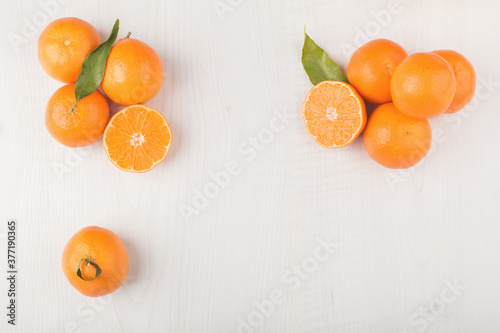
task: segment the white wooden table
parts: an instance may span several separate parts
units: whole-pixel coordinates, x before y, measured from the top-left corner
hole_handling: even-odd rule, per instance
[[[265,0],[76,1],[64,0],[1,1],[0,90],[2,109],[0,120],[0,302],[0,332],[367,332],[500,332],[500,203],[500,150],[498,127],[500,123],[499,2],[484,0],[343,1]],[[304,24],[309,34],[345,70],[353,49],[368,39],[385,37],[402,44],[409,53],[451,48],[465,54],[475,66],[478,77],[477,94],[471,106],[457,114],[431,120],[435,140],[429,157],[412,169],[400,172],[384,169],[369,158],[360,139],[344,149],[328,150],[319,146],[307,134],[301,116],[301,103],[311,86],[300,64]],[[85,149],[67,149],[53,140],[43,125],[46,100],[61,84],[46,76],[38,62],[35,45],[40,31],[50,20],[73,15],[92,23],[105,39],[117,17],[121,20],[120,38],[131,30],[132,36],[149,44],[158,52],[164,63],[166,80],[162,92],[147,104],[163,112],[170,124],[174,138],[168,158],[147,175],[126,174],[111,165],[100,143]],[[61,252],[70,236],[88,224],[110,228],[122,238],[130,256],[130,274],[118,292],[99,299],[86,298],[71,287],[60,269]],[[17,220],[16,328],[7,324],[7,221]]]

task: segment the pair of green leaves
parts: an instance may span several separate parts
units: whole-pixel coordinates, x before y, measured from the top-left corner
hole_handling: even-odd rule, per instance
[[[329,57],[327,53],[314,42],[307,34],[304,29],[305,39],[302,54],[302,62],[304,69],[313,85],[315,85],[323,81],[329,80],[340,81],[348,83],[348,81],[341,71],[338,65]]]
[[[89,95],[97,89],[102,81],[104,74],[106,62],[112,46],[116,40],[119,29],[119,19],[117,19],[108,38],[100,45],[88,55],[83,64],[81,72],[75,84],[75,93],[76,103],[74,107],[69,110],[73,112],[79,100]],[[348,82],[346,78],[342,73],[338,65],[328,56],[326,52],[315,43],[304,30],[305,38],[302,54],[302,64],[311,82],[315,85],[322,81],[329,80]]]
[[[92,261],[95,260],[89,257],[88,257],[86,259],[82,259],[80,260],[78,264],[77,275],[79,277],[83,280],[86,281],[92,281],[96,279],[101,275],[102,271],[100,267]],[[91,265],[96,269],[96,273],[94,278],[90,280],[85,280],[82,275],[80,267],[82,262],[82,261],[83,261],[85,260],[85,261],[87,265]]]
[[[109,55],[112,46],[116,40],[119,29],[119,19],[117,19],[108,38],[88,55],[84,62],[83,61],[82,69],[75,84],[75,94],[76,102],[74,107],[70,109],[72,113],[78,102],[78,101],[94,92],[99,86],[103,78],[107,59]]]

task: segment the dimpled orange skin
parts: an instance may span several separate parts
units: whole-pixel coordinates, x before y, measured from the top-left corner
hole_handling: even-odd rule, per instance
[[[107,101],[100,91],[97,90],[88,96],[80,100],[72,113],[68,112],[75,104],[74,84],[68,84],[58,89],[49,100],[46,107],[45,122],[46,127],[51,135],[59,142],[64,145],[70,147],[81,147],[89,145],[100,139],[103,134],[109,119],[109,106]]]
[[[41,64],[46,73],[53,78],[64,83],[75,83],[81,71],[83,63],[85,59],[91,51],[101,44],[101,39],[96,29],[87,22],[77,18],[69,17],[58,19],[52,22],[44,29],[39,38],[37,47],[38,57]]]
[[[456,92],[451,104],[445,113],[455,113],[463,108],[471,101],[474,96],[476,85],[476,74],[473,66],[470,61],[461,54],[452,50],[439,50],[431,52],[444,58],[452,67],[456,78]]]
[[[368,42],[355,51],[350,60],[347,71],[347,76],[350,83],[366,101],[376,104],[382,104],[392,101],[390,90],[390,83],[393,72],[396,66],[400,64],[407,56],[407,52],[398,44],[392,41],[385,39],[379,39]]]
[[[393,103],[386,103],[376,108],[369,118],[363,134],[364,145],[370,157],[378,163],[388,168],[397,169],[409,168],[421,161],[427,154],[431,146],[432,132],[428,120],[424,119],[418,119],[406,116],[397,110]]]
[[[129,268],[128,256],[124,245],[118,236],[111,231],[107,229],[95,226],[91,226],[82,229],[71,237],[64,249],[62,259],[62,268],[65,275],[72,286],[84,295],[94,297],[103,296],[113,292],[118,289],[125,280],[127,276]],[[80,267],[84,280],[77,276],[78,265],[81,259],[85,259],[89,257],[101,268],[102,272],[95,280],[89,281],[95,278],[96,272],[94,267],[86,265],[85,260],[81,262]]]
[[[427,119],[432,118],[444,113],[451,104],[456,90],[456,80],[451,66],[441,57],[432,53],[416,53],[407,57],[394,71],[391,81],[391,93],[393,101],[398,110],[409,116],[421,119]]]
[[[150,100],[160,91],[163,81],[163,66],[160,58],[154,50],[146,44],[138,40],[130,38],[124,38],[115,43],[107,60],[105,71],[101,86],[105,94],[116,103],[125,106],[144,103]]]

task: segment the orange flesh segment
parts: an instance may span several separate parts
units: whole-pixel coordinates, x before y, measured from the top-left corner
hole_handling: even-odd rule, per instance
[[[318,143],[324,147],[331,148],[343,147],[351,142],[357,137],[364,127],[366,120],[366,116],[364,103],[355,90],[350,86],[342,82],[330,81],[323,81],[314,87],[309,93],[304,103],[303,110],[303,115],[307,129],[310,134]]]
[[[157,111],[151,108],[141,105],[134,105],[126,108],[115,115],[109,123],[105,133],[104,145],[109,158],[117,167],[125,171],[136,172],[144,172],[150,170],[163,160],[167,154],[170,147],[172,137],[170,129],[164,117]]]

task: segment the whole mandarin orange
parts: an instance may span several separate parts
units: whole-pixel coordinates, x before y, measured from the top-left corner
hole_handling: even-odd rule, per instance
[[[476,85],[476,74],[473,66],[470,61],[461,54],[452,50],[440,50],[431,52],[444,58],[451,66],[454,72],[456,80],[456,92],[451,104],[445,113],[454,113],[460,110],[470,102],[474,96]]]
[[[59,142],[68,147],[81,147],[89,145],[97,141],[103,134],[109,119],[109,106],[107,100],[98,89],[88,96],[80,100],[75,108],[75,99],[74,84],[68,84],[58,89],[51,97],[47,103],[45,117],[45,125],[51,135]]]
[[[407,56],[407,52],[398,44],[392,41],[385,39],[376,39],[365,44],[355,51],[350,60],[347,70],[347,76],[350,83],[366,101],[376,104],[383,104],[391,101],[390,84],[391,78],[394,70]]]
[[[91,51],[101,44],[101,39],[96,29],[89,23],[80,19],[72,17],[56,19],[48,25],[39,36],[37,48],[38,57],[41,64],[46,73],[55,79],[65,83],[75,83],[81,71],[82,67],[84,61]]]
[[[427,119],[435,117],[445,112],[451,104],[456,90],[456,80],[452,67],[441,57],[432,53],[416,53],[409,56],[399,64],[394,71],[391,81],[391,93],[393,102],[398,110],[409,116],[422,119]]]
[[[122,105],[126,106],[145,103],[154,97],[160,91],[163,81],[163,66],[160,58],[156,52],[148,45],[138,40],[127,37],[120,40],[114,44],[107,60],[105,71],[101,86],[105,94],[116,103]]]
[[[388,168],[399,169],[412,167],[424,158],[430,149],[432,136],[432,132],[428,120],[409,117],[398,111],[393,103],[387,103],[379,106],[375,109],[369,118],[363,134],[363,138],[366,150],[371,158],[380,164]]]
[[[82,229],[71,237],[64,249],[62,259],[62,268],[65,275],[72,286],[84,295],[95,297],[106,295],[117,290],[127,277],[129,266],[128,257],[125,246],[118,236],[111,231],[107,229],[95,226],[91,226]]]

